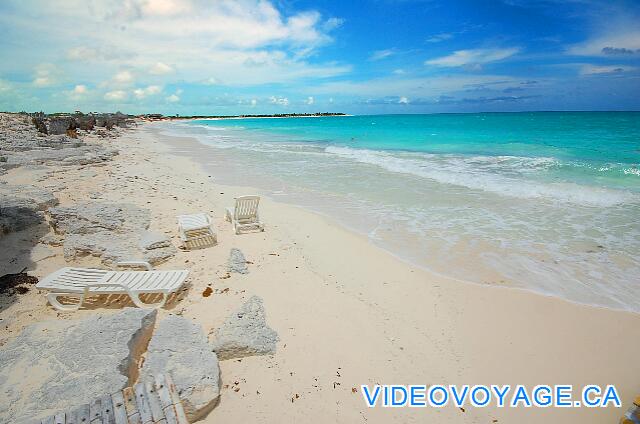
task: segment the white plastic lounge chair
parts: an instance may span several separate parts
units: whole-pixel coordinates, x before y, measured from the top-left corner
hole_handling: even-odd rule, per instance
[[[253,195],[248,195],[235,198],[235,207],[226,209],[225,219],[233,224],[236,235],[239,234],[241,230],[248,229],[258,229],[264,232],[264,225],[259,221],[258,208],[260,197]]]
[[[47,298],[51,305],[58,310],[67,311],[78,310],[86,298],[91,295],[110,294],[128,294],[135,305],[141,308],[159,308],[164,305],[169,294],[176,292],[183,284],[189,272],[188,270],[177,270],[167,271],[151,270],[151,266],[145,262],[126,262],[119,265],[143,265],[147,267],[147,271],[114,271],[98,269],[65,267],[49,275],[37,283],[36,288],[49,291]],[[142,302],[139,297],[140,294],[162,294],[162,300],[156,303],[150,304]],[[58,299],[59,296],[79,296],[78,304],[61,304]]]
[[[195,244],[203,244],[203,242],[207,242],[207,244],[217,244],[217,236],[212,227],[212,221],[209,215],[204,213],[197,213],[199,214],[183,215],[177,216],[179,234],[184,246],[186,247],[188,243]]]

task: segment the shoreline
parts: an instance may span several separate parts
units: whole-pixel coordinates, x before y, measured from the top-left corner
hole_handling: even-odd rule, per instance
[[[516,286],[502,286],[492,283],[473,281],[442,273],[430,268],[428,265],[417,262],[405,257],[380,243],[373,242],[365,232],[361,231],[345,222],[339,220],[329,214],[301,204],[278,199],[264,190],[252,188],[252,193],[257,193],[273,202],[301,209],[309,213],[316,215],[341,228],[360,237],[372,246],[383,251],[409,266],[418,268],[427,272],[435,277],[463,284],[469,284],[500,289],[521,291],[535,295],[562,301],[572,304],[611,311],[631,314],[640,317],[640,312],[626,309],[577,301],[549,293],[541,292],[531,288]],[[175,144],[169,140],[176,138],[185,139],[193,146],[192,150],[199,153],[187,156],[202,167],[198,159],[206,156],[207,150],[216,148],[202,143],[196,138],[190,135],[184,135],[179,137],[162,133],[162,129],[152,128],[153,133],[165,143],[175,148]],[[196,143],[198,147],[192,145]]]
[[[246,185],[256,184],[262,196],[269,196],[272,200],[299,207],[326,217],[344,228],[356,233],[365,238],[373,245],[384,250],[403,262],[423,269],[435,275],[466,283],[496,287],[521,289],[528,292],[559,299],[581,305],[640,314],[632,302],[624,303],[618,298],[599,297],[597,292],[572,290],[568,283],[578,283],[577,289],[589,279],[577,281],[573,279],[567,281],[568,290],[562,290],[562,269],[557,269],[554,278],[545,280],[538,276],[537,280],[546,282],[536,286],[537,281],[506,274],[504,270],[510,270],[508,260],[503,267],[491,267],[479,258],[484,255],[497,256],[504,252],[497,250],[495,244],[485,243],[473,247],[473,240],[465,241],[465,234],[455,233],[462,241],[450,251],[449,259],[441,263],[442,255],[437,253],[439,246],[429,244],[426,251],[418,235],[409,239],[406,232],[397,237],[381,224],[378,218],[367,221],[368,217],[350,211],[341,204],[345,199],[336,194],[335,199],[309,183],[299,185],[275,173],[264,172],[264,178],[258,179],[250,172],[256,168],[248,157],[245,174],[236,172],[225,164],[241,160],[238,153],[224,145],[218,146],[217,142],[209,142],[208,136],[203,138],[199,133],[192,134],[183,128],[166,123],[150,127],[168,137],[175,136],[187,138],[202,147],[197,155],[191,155],[194,160],[202,162],[209,152],[220,161],[222,168],[221,180],[226,183],[237,177]],[[565,262],[562,257],[554,257],[553,252],[541,251],[527,252],[523,258],[537,258],[538,263],[532,264],[546,268],[545,262]],[[578,255],[585,252],[579,249],[591,250],[592,246],[585,241],[584,245],[574,246],[574,260],[585,260]],[[246,134],[247,141],[251,141],[251,134]],[[240,134],[232,136],[243,140]],[[427,256],[425,251],[435,253]],[[331,207],[332,200],[337,207]],[[310,194],[304,193],[307,187]],[[612,289],[618,287],[612,283]]]
[[[527,291],[455,281],[410,265],[325,216],[265,196],[259,209],[267,231],[234,236],[229,224],[222,220],[224,209],[238,195],[251,193],[254,188],[222,185],[216,182],[216,157],[209,148],[185,137],[157,136],[150,124],[143,124],[110,142],[121,154],[102,165],[60,169],[43,181],[31,177],[33,170],[14,168],[2,177],[11,183],[30,180],[35,184],[55,186],[62,206],[78,203],[99,190],[99,201],[133,203],[151,210],[151,229],[168,235],[176,246],[179,242],[174,223],[177,214],[201,211],[211,213],[218,236],[218,246],[192,251],[179,251],[158,269],[189,268],[192,285],[184,298],[159,314],[180,314],[211,332],[249,296],[263,297],[268,323],[281,337],[275,355],[220,361],[223,386],[219,404],[201,423],[238,420],[242,422],[407,422],[433,419],[440,422],[554,422],[597,423],[617,420],[638,392],[635,332],[640,324],[640,314],[577,304]],[[386,408],[368,409],[354,387],[376,384],[574,384],[616,384],[624,408],[589,409],[467,408],[464,412],[452,407],[441,409]],[[3,345],[28,324],[48,319],[75,319],[85,316],[118,312],[122,305],[97,306],[72,313],[56,313],[35,289],[0,310],[0,339]],[[60,246],[41,247],[27,257],[34,264],[30,272],[40,278],[64,265],[103,267],[97,257],[86,257],[66,262]],[[231,247],[240,248],[250,262],[248,274],[226,277],[226,261]],[[204,297],[206,287],[213,287],[214,295]],[[20,243],[20,233],[11,238]]]

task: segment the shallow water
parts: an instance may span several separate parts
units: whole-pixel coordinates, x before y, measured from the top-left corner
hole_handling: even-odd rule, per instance
[[[410,115],[199,121],[165,124],[165,131],[191,135],[212,148],[209,160],[220,172],[216,174],[221,183],[259,187],[278,199],[305,206],[336,218],[344,224],[368,235],[373,242],[412,262],[450,276],[474,282],[520,287],[579,302],[639,312],[640,256],[640,113],[537,113]]]

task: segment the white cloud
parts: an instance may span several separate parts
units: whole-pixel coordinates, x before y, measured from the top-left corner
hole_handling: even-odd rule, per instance
[[[32,83],[35,87],[46,87],[51,86],[57,83],[57,78],[59,74],[59,70],[56,65],[48,63],[43,63],[36,66],[35,70],[35,74]]]
[[[580,74],[583,75],[606,74],[617,74],[625,72],[633,71],[637,69],[636,67],[623,65],[599,65],[583,64],[580,69]]]
[[[351,66],[336,62],[308,61],[320,47],[332,41],[330,32],[344,23],[340,17],[324,17],[317,11],[286,12],[273,0],[214,1],[180,0],[69,0],[56,4],[26,0],[14,4],[7,10],[3,10],[2,25],[9,23],[11,33],[28,34],[35,39],[48,40],[35,47],[60,60],[71,80],[81,80],[106,90],[128,90],[134,83],[167,85],[178,82],[223,84],[229,86],[291,83],[305,79],[334,77],[351,71]],[[43,86],[59,83],[48,76],[35,76],[34,85]],[[70,61],[83,61],[86,66],[70,66]]]
[[[400,104],[408,104],[409,102],[408,98],[404,96],[400,96],[398,102]]]
[[[218,85],[222,83],[220,80],[214,77],[210,77],[201,82],[204,85]]]
[[[376,61],[384,59],[389,57],[395,54],[396,53],[395,49],[386,49],[382,50],[378,50],[373,52],[370,57],[369,60],[374,61]]]
[[[269,102],[272,104],[280,105],[283,106],[287,106],[289,105],[289,101],[288,98],[284,97],[280,97],[272,96],[269,98]]]
[[[78,84],[80,85],[76,85],[73,90],[73,94],[79,95],[86,94],[88,90],[87,89],[86,85]]]
[[[395,75],[402,75],[406,74],[406,71],[403,69],[396,69],[391,72]]]
[[[450,55],[425,61],[425,65],[430,65],[444,67],[457,67],[471,65],[479,65],[491,62],[502,60],[512,56],[519,52],[519,48],[513,47],[511,48],[481,49],[461,50],[456,51]]]
[[[570,46],[567,50],[567,54],[579,56],[617,56],[636,55],[640,56],[640,30],[637,29],[637,22],[635,28],[624,27],[594,37],[584,42]]]
[[[255,99],[253,99],[250,101],[251,107],[255,107],[257,104],[257,100]]]
[[[105,93],[104,98],[106,100],[112,102],[117,102],[127,100],[128,96],[127,92],[123,90],[114,90],[116,91],[112,91]]]
[[[88,60],[95,59],[98,55],[96,50],[85,46],[79,46],[69,49],[67,52],[67,57],[71,60]]]
[[[5,80],[0,79],[0,92],[7,91],[9,91],[11,88],[11,84]]]
[[[149,71],[150,74],[155,75],[165,75],[170,74],[174,72],[174,70],[171,66],[166,64],[162,62],[158,62],[152,66]]]
[[[124,70],[117,73],[116,73],[112,79],[114,83],[118,84],[125,85],[132,83],[134,81],[134,77],[132,73],[128,70]]]
[[[308,105],[313,105],[315,101],[314,98],[315,97],[309,96],[305,102]]]
[[[431,43],[436,43],[448,40],[454,37],[454,33],[440,33],[431,36],[425,40],[426,42]]]
[[[162,87],[155,85],[151,85],[144,88],[138,88],[134,90],[134,96],[139,99],[143,99],[149,96],[152,96],[158,94],[162,92]]]
[[[344,19],[333,17],[328,19],[327,19],[323,25],[323,29],[326,31],[331,31],[342,26],[344,23]]]
[[[516,85],[522,80],[513,77],[501,75],[454,75],[448,76],[413,78],[386,77],[360,81],[350,81],[330,82],[308,87],[312,92],[334,95],[350,95],[372,97],[383,97],[398,98],[396,93],[411,93],[412,98],[431,98],[476,88],[484,85],[488,85],[497,90]]]
[[[166,98],[165,100],[170,103],[175,103],[180,101],[181,99],[181,97],[180,97],[183,91],[182,89],[177,89],[174,93],[167,97]]]

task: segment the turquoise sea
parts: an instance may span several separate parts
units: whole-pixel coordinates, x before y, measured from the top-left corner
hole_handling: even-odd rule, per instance
[[[640,112],[539,112],[535,113],[498,113],[360,116],[304,118],[205,120],[167,126],[192,136],[211,147],[210,163],[222,172],[216,174],[221,183],[255,186],[279,200],[297,204],[336,218],[339,222],[367,235],[375,243],[402,258],[440,273],[471,282],[523,288],[579,302],[640,312],[640,256]]]

